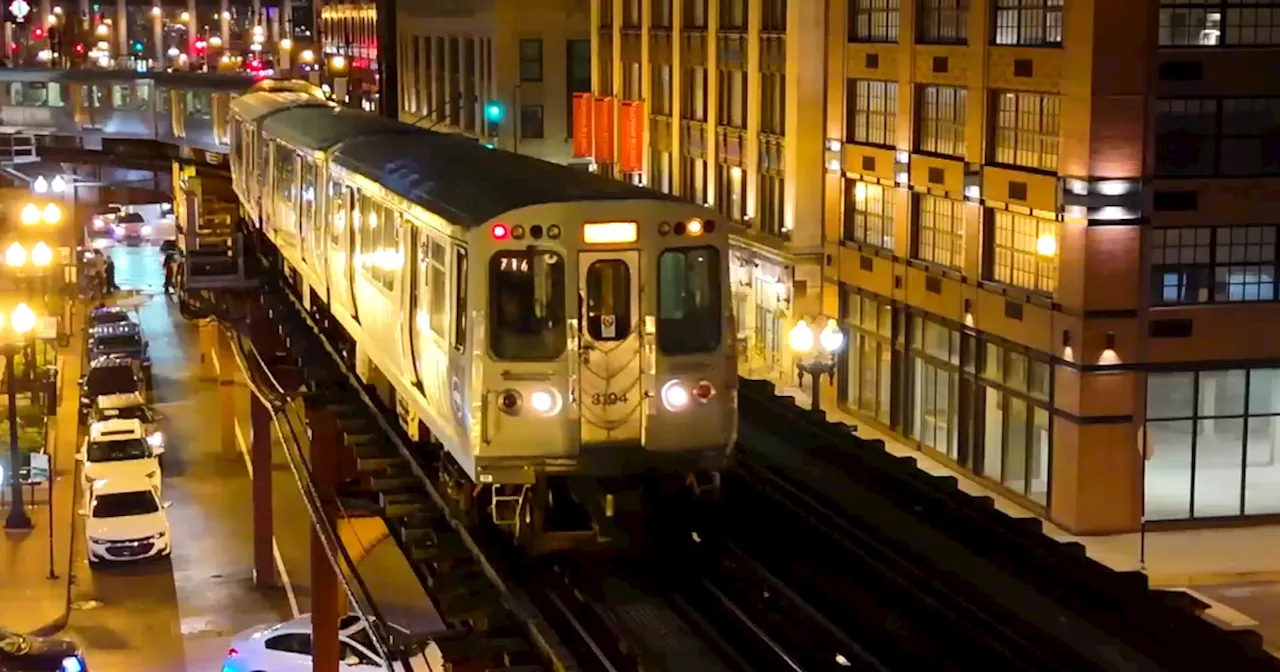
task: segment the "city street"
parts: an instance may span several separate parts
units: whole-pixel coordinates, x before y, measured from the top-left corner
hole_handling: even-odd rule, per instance
[[[166,500],[173,502],[169,510],[174,546],[171,558],[89,570],[79,518],[77,524],[74,563],[73,610],[65,635],[84,645],[90,667],[96,672],[172,672],[219,669],[231,635],[250,626],[291,616],[285,589],[259,590],[253,585],[250,482],[242,455],[222,451],[217,431],[209,431],[219,400],[216,381],[206,378],[200,363],[197,325],[181,320],[175,305],[164,299],[161,255],[156,247],[114,247],[110,252],[117,266],[117,281],[124,290],[137,290],[148,299],[138,311],[154,360],[155,401],[164,418],[168,447],[164,462]],[[291,521],[305,544],[305,517]]]

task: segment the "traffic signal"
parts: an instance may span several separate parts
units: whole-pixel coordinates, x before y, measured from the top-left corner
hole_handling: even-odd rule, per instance
[[[491,101],[485,105],[484,114],[487,127],[487,135],[491,137],[496,137],[499,133],[499,127],[502,121],[504,114],[504,110],[502,104],[496,101]]]
[[[45,32],[43,28],[37,26],[33,29],[32,33],[32,37],[37,40],[45,38]]]
[[[135,41],[132,45],[133,51],[136,53],[142,53],[144,49],[144,44],[140,41]]]
[[[74,53],[77,55],[84,55],[86,50],[84,43],[76,43],[74,46]]]

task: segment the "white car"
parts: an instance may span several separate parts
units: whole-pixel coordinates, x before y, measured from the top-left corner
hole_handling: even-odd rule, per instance
[[[94,566],[103,562],[131,561],[147,558],[168,556],[171,550],[170,527],[166,512],[169,504],[161,500],[159,486],[143,475],[126,476],[120,475],[93,481],[85,494],[86,506],[78,512],[85,518],[85,529],[89,563]]]
[[[165,437],[159,426],[160,414],[149,406],[140,392],[110,394],[99,396],[95,401],[90,413],[90,421],[94,423],[114,419],[136,419],[142,423],[147,443],[155,448],[163,448],[165,444]]]
[[[307,614],[280,624],[258,626],[234,636],[221,672],[308,672],[312,669],[311,644],[312,625],[311,615]],[[339,669],[343,672],[365,672],[388,669],[374,644],[366,623],[356,614],[345,616],[339,623],[340,640]],[[410,666],[406,669],[402,661],[392,661],[392,668],[398,672],[441,672],[445,669],[442,655],[437,645],[433,642],[410,658]],[[403,629],[393,624],[392,627],[404,633]]]
[[[161,468],[158,458],[164,451],[163,446],[150,443],[140,420],[118,418],[96,422],[90,425],[89,434],[81,451],[75,458],[83,463],[83,475],[86,481],[95,481],[103,479],[140,477],[160,488]]]

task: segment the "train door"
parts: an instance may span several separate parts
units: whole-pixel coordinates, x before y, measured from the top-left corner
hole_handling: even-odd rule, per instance
[[[641,344],[640,293],[641,289],[638,251],[609,251],[579,253],[579,327],[581,442],[584,446],[597,443],[640,442],[642,429]]]

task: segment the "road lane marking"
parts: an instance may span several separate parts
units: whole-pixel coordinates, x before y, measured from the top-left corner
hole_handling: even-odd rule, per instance
[[[301,613],[297,599],[282,558],[275,535],[272,535],[272,547],[274,559],[287,595],[289,605],[294,618],[300,617]],[[240,429],[238,421],[234,425],[234,432],[237,444],[251,479],[253,475],[253,469],[246,441]]]

